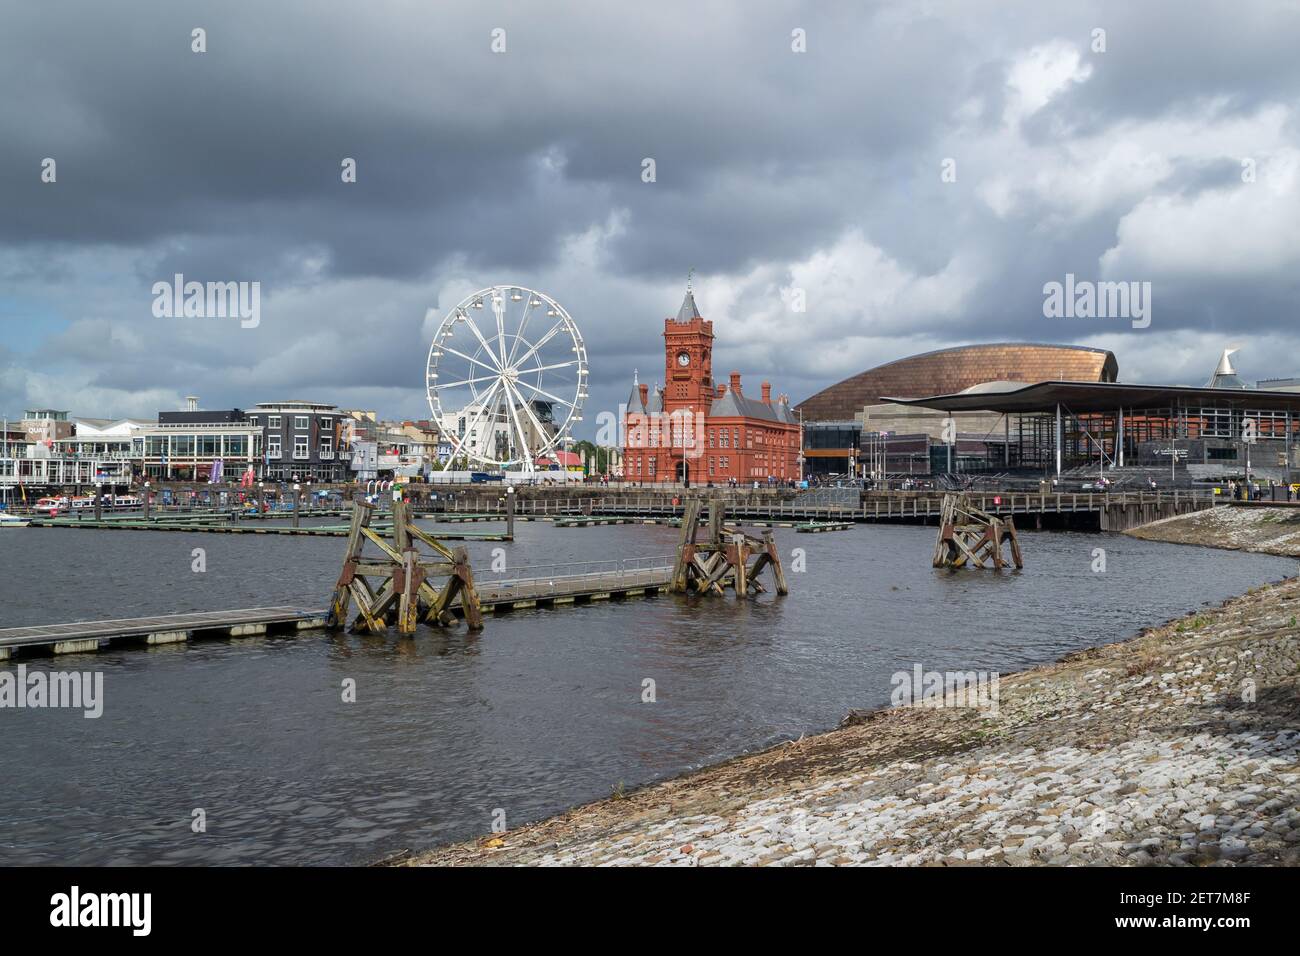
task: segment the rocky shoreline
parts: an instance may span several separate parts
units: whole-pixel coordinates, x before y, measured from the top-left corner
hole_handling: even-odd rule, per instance
[[[1284,507],[1250,504],[1234,504],[1161,520],[1130,530],[1128,534],[1141,539],[1263,553],[1289,557],[1300,557],[1300,507]]]
[[[533,825],[393,861],[413,865],[987,865],[1158,864],[1203,866],[1300,865],[1300,580],[1290,579],[1148,630],[1133,639],[1071,654],[1059,662],[1001,678],[997,714],[946,697],[943,707],[916,705],[852,713],[838,730],[789,743],[577,808]],[[1175,520],[1202,519],[1201,529],[1165,529],[1195,544],[1227,539],[1216,510]]]

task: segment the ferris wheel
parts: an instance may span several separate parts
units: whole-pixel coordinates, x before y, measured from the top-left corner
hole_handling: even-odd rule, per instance
[[[435,333],[429,353],[426,374],[427,396],[434,423],[452,447],[450,460],[466,459],[492,468],[535,471],[537,462],[570,440],[573,425],[582,420],[581,410],[587,395],[587,356],[581,333],[569,313],[548,295],[519,286],[497,285],[473,293],[447,312]]]

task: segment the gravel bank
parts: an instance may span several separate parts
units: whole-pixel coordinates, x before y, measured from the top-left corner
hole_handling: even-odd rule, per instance
[[[403,860],[407,864],[667,865],[786,864],[813,865],[1165,864],[1202,866],[1300,864],[1300,581],[1290,579],[1146,632],[1131,640],[1073,654],[1058,663],[1001,678],[998,715],[970,707],[899,707],[849,715],[841,729],[779,746],[479,841],[448,846]]]
[[[1208,510],[1161,520],[1130,530],[1128,534],[1142,539],[1256,552],[1291,557],[1300,557],[1300,508],[1258,506],[1226,505]]]

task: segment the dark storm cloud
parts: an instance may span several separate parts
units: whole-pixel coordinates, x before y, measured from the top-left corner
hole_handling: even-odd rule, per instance
[[[1206,275],[1203,248],[1152,250],[1153,215],[1226,216],[1224,230],[1285,231],[1262,204],[1216,204],[1215,196],[1238,187],[1242,151],[1273,161],[1268,187],[1294,208],[1294,186],[1280,185],[1297,146],[1296,8],[1280,4],[988,2],[617,4],[233,2],[215,4],[143,2],[10,5],[0,28],[0,275],[59,323],[20,331],[40,341],[41,369],[0,365],[0,401],[18,405],[55,388],[59,363],[76,370],[87,401],[131,403],[130,395],[200,391],[209,404],[246,404],[289,392],[329,400],[386,400],[389,414],[420,414],[424,310],[491,281],[542,282],[578,316],[592,352],[592,403],[611,407],[626,396],[632,366],[651,382],[660,372],[659,320],[675,311],[687,268],[718,280],[711,293],[731,311],[718,325],[720,362],[766,362],[777,387],[802,398],[834,376],[929,347],[1001,339],[1075,341],[1112,333],[1130,344],[1142,367],[1177,374],[1161,335],[1247,335],[1274,332],[1296,290],[1290,262]],[[1154,330],[1052,325],[1042,318],[1042,285],[1067,273],[1098,279],[1105,257],[1157,285]],[[191,279],[262,281],[266,319],[254,335],[218,325],[156,320],[149,311],[151,284],[179,272]],[[773,303],[795,281],[814,281],[808,317],[783,316]],[[1261,374],[1294,372],[1281,350],[1253,357]],[[575,259],[571,239],[594,234],[590,259]],[[40,161],[57,158],[58,184],[39,182]],[[358,183],[340,183],[342,158],[358,160]],[[192,28],[206,28],[208,53],[190,52]],[[506,29],[508,53],[490,52],[490,30]],[[807,30],[808,53],[790,52],[793,28]],[[957,160],[957,183],[939,181],[944,158]],[[1282,109],[1281,135],[1270,138],[1267,110]],[[1096,27],[1106,29],[1106,52],[1089,49]],[[657,182],[641,181],[644,158],[655,159]]]
[[[384,4],[365,17],[321,17],[319,4],[260,7],[239,3],[210,9],[135,5],[143,15],[129,18],[113,7],[24,8],[4,36],[4,77],[23,97],[4,111],[8,143],[0,169],[10,201],[0,234],[9,241],[148,242],[188,231],[326,245],[334,274],[417,275],[459,251],[492,265],[535,266],[553,252],[553,236],[603,220],[610,207],[630,208],[636,228],[620,250],[627,268],[662,273],[658,260],[666,241],[698,243],[688,256],[725,270],[761,254],[774,235],[805,244],[845,220],[843,206],[825,193],[806,203],[794,188],[849,151],[860,157],[897,153],[927,136],[933,113],[951,107],[952,89],[933,67],[943,31],[914,27],[888,46],[866,26],[830,29],[827,14],[778,6],[758,15],[739,6],[712,17],[695,13],[674,30],[668,8],[651,21],[601,5],[576,5],[570,17],[527,7],[403,9],[413,30],[383,16]],[[797,58],[788,53],[791,22],[810,30],[822,56]],[[60,189],[51,191],[30,174],[47,154],[60,163]],[[360,181],[345,192],[339,185],[339,161],[346,155],[359,160]],[[495,56],[488,51],[488,30],[498,22],[508,30],[509,52]],[[199,23],[208,31],[209,53],[191,53],[188,31]],[[641,183],[641,161],[649,155],[660,165],[657,184]],[[32,50],[58,49],[33,70]],[[743,213],[725,230],[721,205]],[[553,176],[540,171],[548,155],[563,166]],[[743,195],[726,185],[733,175],[744,181]]]

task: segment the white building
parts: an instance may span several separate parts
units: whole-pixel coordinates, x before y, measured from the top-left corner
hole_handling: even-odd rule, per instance
[[[530,454],[536,457],[551,440],[555,430],[552,421],[550,404],[545,402],[531,402],[530,407],[531,415],[517,407],[513,416],[503,408],[484,411],[481,404],[471,404],[458,411],[445,412],[437,423],[442,434],[449,443],[448,454],[456,448],[456,457],[468,457],[472,460],[476,456],[496,460],[518,457],[518,430],[522,429]],[[548,431],[540,432],[533,423],[534,418]]]

